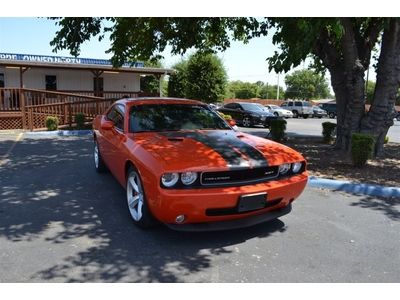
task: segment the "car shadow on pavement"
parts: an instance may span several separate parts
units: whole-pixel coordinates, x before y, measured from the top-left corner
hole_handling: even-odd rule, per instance
[[[92,140],[87,137],[64,138],[24,139],[15,147],[9,161],[0,170],[0,241],[6,242],[10,263],[14,263],[12,255],[19,251],[28,251],[29,261],[23,262],[34,267],[27,267],[26,281],[95,282],[188,282],[198,273],[197,281],[212,282],[205,271],[214,267],[219,257],[230,260],[230,255],[235,255],[233,246],[255,238],[265,238],[282,233],[287,229],[282,221],[277,220],[244,229],[220,232],[198,233],[175,232],[163,226],[150,230],[141,230],[134,226],[126,209],[124,189],[114,180],[111,174],[96,174],[92,164]],[[20,279],[3,277],[5,281],[20,281]],[[22,250],[18,246],[27,243],[29,249]],[[23,270],[22,262],[18,267]]]

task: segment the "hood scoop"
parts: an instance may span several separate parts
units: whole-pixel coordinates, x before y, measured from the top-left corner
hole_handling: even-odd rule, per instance
[[[168,139],[169,141],[173,141],[177,142],[185,140],[184,139],[184,137],[169,137]]]

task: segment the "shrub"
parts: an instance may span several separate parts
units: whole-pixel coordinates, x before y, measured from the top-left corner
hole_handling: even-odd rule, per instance
[[[324,122],[322,123],[323,131],[322,129],[323,141],[325,143],[331,143],[334,137],[335,130],[337,125],[335,123],[329,122]]]
[[[46,127],[48,131],[52,131],[57,130],[59,123],[59,121],[57,117],[53,116],[47,116],[45,122]]]
[[[225,114],[221,112],[218,112],[221,116],[222,117],[226,120],[228,121],[233,119],[232,118],[230,115]]]
[[[353,135],[352,133],[351,148],[351,152],[352,156],[353,164],[358,167],[361,167],[365,165],[368,159],[372,158],[373,151],[374,149],[375,139],[371,135],[359,133],[354,133]]]
[[[286,120],[282,119],[273,119],[275,120],[271,120],[270,127],[270,132],[273,140],[278,142],[282,141],[285,135],[286,125],[287,124]]]
[[[79,113],[75,115],[75,120],[77,128],[78,129],[83,129],[85,124],[84,125],[85,121],[85,115],[83,113]]]
[[[390,137],[386,136],[385,135],[384,144],[387,144],[389,142],[389,138]]]

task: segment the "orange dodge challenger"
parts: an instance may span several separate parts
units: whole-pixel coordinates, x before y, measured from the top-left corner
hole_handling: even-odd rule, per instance
[[[292,203],[303,191],[307,182],[306,162],[301,154],[283,145],[255,136],[236,131],[217,113],[204,104],[193,100],[166,98],[137,98],[118,100],[102,115],[96,117],[93,123],[94,133],[94,159],[96,171],[102,172],[108,169],[126,190],[127,207],[134,223],[139,226],[145,228],[161,222],[174,230],[201,231],[231,229],[249,226],[277,218],[290,212]]]

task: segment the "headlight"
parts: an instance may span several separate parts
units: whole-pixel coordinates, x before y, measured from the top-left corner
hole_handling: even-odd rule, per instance
[[[197,173],[195,172],[185,172],[181,174],[181,180],[184,185],[189,185],[195,182],[197,178]]]
[[[293,163],[292,166],[292,172],[294,173],[298,173],[300,170],[302,166],[302,163],[300,162],[295,162],[297,163]]]
[[[286,163],[279,166],[279,173],[282,174],[286,174],[290,169],[290,164]]]
[[[175,185],[178,182],[179,178],[179,174],[177,173],[166,173],[162,175],[161,180],[162,184],[166,187],[171,187]]]

